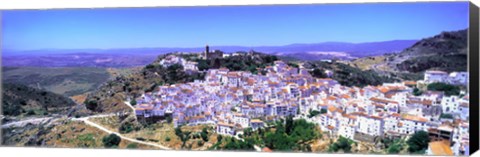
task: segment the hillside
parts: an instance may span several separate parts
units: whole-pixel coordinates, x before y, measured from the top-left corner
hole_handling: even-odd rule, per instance
[[[345,86],[354,86],[363,87],[368,85],[372,85],[374,86],[383,84],[385,82],[392,82],[397,81],[400,79],[380,75],[372,70],[364,70],[354,67],[348,65],[343,63],[333,62],[333,63],[318,61],[308,62],[304,65],[305,68],[312,69],[311,73],[313,76],[323,78],[327,76],[324,73],[325,70],[329,70],[333,72],[332,79],[337,80],[341,84]]]
[[[423,39],[419,41],[410,47],[397,54],[389,56],[387,60],[389,66],[399,71],[406,71],[416,73],[431,69],[442,70],[449,72],[456,71],[467,71],[467,29],[459,30],[460,31],[443,32],[435,36]]]
[[[35,116],[45,116],[62,115],[66,115],[76,104],[70,99],[61,95],[54,93],[22,85],[16,84],[2,83],[2,114],[6,116],[24,117]]]
[[[61,67],[57,68],[39,67],[3,67],[2,72],[2,81],[5,83],[9,83],[22,84],[31,87],[49,91],[59,94],[67,96],[72,96],[82,94],[86,92],[93,91],[103,83],[107,81],[110,77],[109,73],[106,69],[102,68],[76,67]]]

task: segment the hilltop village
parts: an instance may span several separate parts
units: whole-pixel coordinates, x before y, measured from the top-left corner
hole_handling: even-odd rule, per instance
[[[437,71],[427,71],[424,80],[416,82],[409,81],[398,83],[385,83],[381,86],[351,87],[343,86],[331,78],[315,78],[301,65],[297,68],[289,66],[283,61],[275,61],[274,65],[265,67],[266,74],[254,74],[250,72],[238,71],[230,71],[226,68],[210,69],[206,72],[205,79],[183,84],[176,84],[165,86],[160,86],[152,92],[148,92],[136,99],[135,113],[140,119],[172,117],[174,126],[209,124],[214,125],[218,134],[233,136],[241,134],[244,128],[250,128],[254,130],[267,126],[267,122],[275,121],[289,116],[305,119],[310,122],[318,124],[322,131],[333,137],[341,136],[353,140],[374,143],[382,137],[398,138],[407,137],[420,130],[427,131],[431,142],[426,154],[435,154],[439,151],[448,152],[454,155],[460,155],[468,153],[469,130],[469,96],[467,92],[460,96],[456,95],[448,96],[441,92],[428,91],[416,96],[412,93],[417,84],[440,82],[466,84],[468,79],[468,73],[463,72],[451,74]],[[174,64],[181,64],[186,71],[198,71],[195,63],[171,54],[159,63],[164,66],[170,66]],[[208,48],[203,57],[223,57],[217,52],[210,54]]]

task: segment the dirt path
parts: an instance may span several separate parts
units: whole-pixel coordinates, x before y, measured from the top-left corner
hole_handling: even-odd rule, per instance
[[[89,118],[94,118],[105,117],[114,116],[118,114],[106,114],[104,115],[98,115],[80,118],[74,118],[71,120],[78,121],[82,121],[86,124],[93,127],[97,128],[109,134],[115,134],[121,138],[122,140],[126,140],[131,142],[138,143],[155,147],[166,150],[170,150],[171,148],[158,144],[146,142],[126,137],[117,132],[112,131],[110,130],[89,120]]]

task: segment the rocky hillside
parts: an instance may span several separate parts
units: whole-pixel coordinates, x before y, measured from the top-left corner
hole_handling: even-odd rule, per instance
[[[45,91],[19,84],[14,84],[4,83],[2,91],[2,114],[6,116],[18,117],[38,116],[42,116],[63,115],[68,114],[71,110],[76,104],[70,99],[64,96],[54,93],[47,91]]]
[[[435,36],[423,39],[419,41],[412,46],[402,51],[401,53],[390,55],[387,60],[389,66],[399,71],[406,71],[416,73],[431,69],[442,70],[450,72],[453,71],[467,71],[467,45],[468,33],[467,29],[459,30],[460,31],[443,32]]]

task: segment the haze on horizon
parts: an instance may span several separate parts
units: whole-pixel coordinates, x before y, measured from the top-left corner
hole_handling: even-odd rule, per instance
[[[233,6],[187,7],[129,8],[120,8],[70,9],[44,10],[10,10],[1,12],[1,24],[2,50],[73,49],[105,49],[128,48],[167,47],[202,47],[206,44],[224,46],[277,46],[298,43],[343,42],[357,43],[396,40],[418,40],[443,32],[464,29],[468,27],[468,2],[425,2],[421,3],[388,3],[289,5]]]

